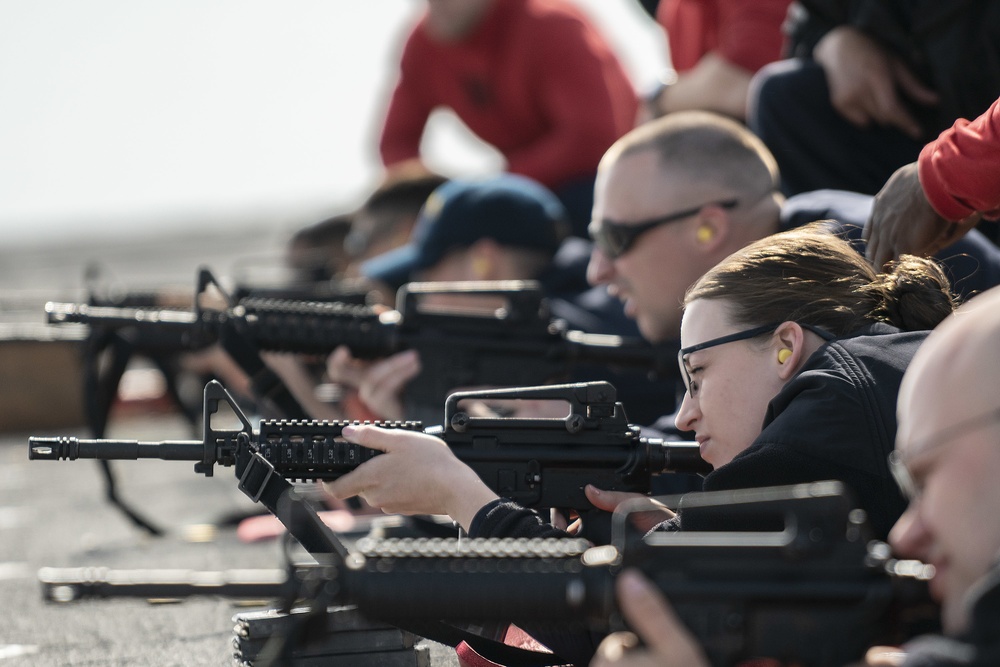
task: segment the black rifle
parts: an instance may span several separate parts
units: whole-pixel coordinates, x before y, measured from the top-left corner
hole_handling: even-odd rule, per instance
[[[399,291],[396,311],[380,312],[371,307],[352,304],[248,298],[223,311],[195,307],[192,311],[94,307],[86,304],[50,303],[46,305],[49,323],[78,322],[107,328],[130,327],[143,336],[159,337],[196,349],[219,341],[252,379],[267,370],[258,357],[261,350],[325,356],[343,344],[358,358],[377,359],[410,348],[420,352],[422,371],[405,389],[404,400],[407,417],[432,422],[449,393],[465,386],[532,386],[563,379],[574,366],[583,363],[642,370],[665,379],[677,377],[676,347],[655,347],[642,340],[568,330],[564,321],[553,318],[537,284],[528,280],[481,283],[410,283]],[[448,299],[471,297],[478,299],[501,299],[503,307],[482,308],[448,305]],[[300,408],[284,401],[281,414],[290,418],[306,417]],[[204,271],[199,283],[199,292],[213,280]],[[255,393],[266,396],[275,388],[269,385],[256,388]]]
[[[750,526],[773,523],[776,530],[686,531],[639,536],[628,530],[627,511],[617,512],[613,544],[589,548],[584,540],[361,540],[350,554],[325,527],[319,540],[328,542],[317,564],[298,565],[288,581],[313,591],[313,601],[325,611],[329,605],[354,604],[364,615],[452,644],[464,639],[485,655],[522,664],[561,664],[566,657],[521,654],[430,618],[458,622],[512,621],[541,635],[552,628],[607,631],[621,628],[613,592],[613,578],[625,567],[638,568],[661,589],[715,666],[726,666],[761,656],[816,667],[837,667],[858,660],[873,643],[894,644],[936,627],[937,609],[927,597],[926,582],[933,570],[919,562],[893,560],[887,544],[870,540],[863,512],[857,509],[839,482],[823,482],[786,487],[689,494],[680,499],[680,512],[708,528],[718,516],[743,517]],[[225,585],[209,588],[168,581],[124,582],[120,572],[112,580],[94,576],[73,578],[78,573],[48,571],[42,578],[49,599],[73,599],[154,593],[165,597],[227,593]],[[289,582],[263,586],[259,591],[274,595],[288,592]],[[299,501],[289,500],[290,514],[312,512]]]
[[[575,384],[455,393],[445,403],[445,424],[425,431],[444,439],[459,459],[468,464],[496,494],[532,508],[561,508],[582,512],[593,509],[582,488],[589,483],[604,489],[648,493],[652,476],[664,472],[706,473],[711,467],[700,458],[697,443],[669,442],[641,436],[638,426],[630,425],[613,386],[605,381]],[[344,441],[340,434],[348,421],[262,420],[257,432],[221,383],[214,381],[205,386],[203,441],[142,442],[133,440],[80,439],[73,437],[30,437],[28,458],[53,460],[86,458],[104,460],[149,458],[196,461],[195,471],[211,477],[215,464],[234,467],[242,491],[274,512],[278,498],[291,481],[334,480],[381,452]],[[538,399],[565,402],[570,412],[563,418],[474,417],[462,409],[460,401],[482,399]],[[214,427],[221,404],[226,404],[242,425],[240,431]],[[422,429],[420,422],[388,422],[379,424],[388,428]],[[604,531],[596,518],[605,513],[596,513],[588,530]]]
[[[191,336],[190,331],[175,327],[150,327],[140,323],[105,322],[88,320],[89,329],[82,348],[82,375],[85,412],[92,437],[104,437],[111,409],[117,396],[122,377],[131,361],[137,357],[145,358],[159,371],[164,380],[167,394],[192,425],[196,424],[199,411],[184,400],[179,389],[180,353],[206,348],[212,341],[211,337]],[[193,301],[195,313],[201,312],[202,297],[214,284],[221,298],[231,305],[238,305],[244,299],[278,298],[365,304],[369,293],[357,284],[334,281],[289,284],[279,287],[252,286],[237,283],[232,295],[227,294],[210,271],[203,269],[199,273]],[[91,311],[110,309],[135,312],[161,312],[163,320],[189,306],[175,294],[153,290],[119,291],[100,287],[102,267],[93,265],[88,268],[84,278],[89,294],[87,303],[76,305],[77,309]],[[230,353],[250,376],[257,396],[286,414],[304,416],[297,402],[278,379],[264,364],[255,350],[245,347],[237,338],[227,343]],[[163,531],[134,509],[118,494],[116,476],[107,461],[100,461],[108,500],[122,511],[132,522],[156,536]],[[50,314],[50,320],[62,320]]]
[[[274,373],[269,370],[260,357],[261,347],[254,345],[232,329],[238,328],[236,320],[230,320],[228,313],[271,303],[337,303],[338,307],[363,306],[368,301],[368,292],[356,284],[328,282],[269,288],[237,284],[232,294],[227,293],[210,270],[200,269],[190,310],[163,306],[164,295],[151,290],[99,295],[93,288],[87,304],[46,303],[47,320],[52,324],[83,323],[90,327],[84,362],[87,409],[96,437],[102,437],[112,402],[116,395],[121,377],[132,356],[143,356],[153,362],[163,375],[170,395],[194,424],[196,417],[180,398],[176,388],[177,354],[188,351],[197,351],[219,343],[250,378],[255,397],[287,417],[306,417],[303,410]],[[226,307],[225,311],[213,310],[203,304],[212,287]]]

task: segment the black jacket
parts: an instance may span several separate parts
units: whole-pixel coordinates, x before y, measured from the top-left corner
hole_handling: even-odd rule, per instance
[[[906,505],[888,469],[887,458],[894,446],[896,430],[896,401],[903,372],[929,332],[902,332],[886,324],[874,324],[857,333],[823,345],[769,403],[761,434],[729,463],[716,469],[705,478],[705,491],[783,485],[831,479],[843,481],[855,495],[861,507],[866,510],[876,537],[884,539]]]
[[[913,109],[923,120],[928,141],[959,118],[974,118],[984,112],[1000,94],[1000,3],[990,0],[800,0],[790,8],[788,27],[792,56],[808,57],[821,37],[834,27],[848,25],[859,29],[899,56],[920,79],[939,94],[941,102],[924,114],[917,105]]]

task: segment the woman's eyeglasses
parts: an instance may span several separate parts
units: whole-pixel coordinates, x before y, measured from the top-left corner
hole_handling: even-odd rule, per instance
[[[692,397],[697,396],[698,386],[691,376],[692,371],[687,362],[687,356],[694,352],[724,344],[753,338],[776,330],[783,322],[778,322],[749,329],[706,341],[702,343],[682,348],[678,351],[678,361],[688,394]],[[797,323],[802,327],[816,334],[825,340],[829,341],[835,338],[833,334],[819,327],[802,323]]]
[[[678,361],[688,394],[693,397],[697,394],[698,386],[692,379],[691,372],[687,363],[687,356],[694,352],[729,343],[752,338],[774,331],[781,323],[780,322],[761,326],[720,337],[694,345],[680,349],[678,353]]]

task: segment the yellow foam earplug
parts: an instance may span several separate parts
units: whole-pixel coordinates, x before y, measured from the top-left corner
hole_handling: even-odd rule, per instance
[[[780,364],[784,364],[792,354],[792,350],[787,348],[782,348],[784,349],[779,350],[777,357]]]
[[[696,234],[699,242],[705,243],[711,240],[714,236],[714,231],[710,227],[706,226],[700,226],[697,230]]]
[[[490,261],[485,258],[474,258],[472,265],[473,272],[477,279],[483,279],[488,273],[490,269]]]

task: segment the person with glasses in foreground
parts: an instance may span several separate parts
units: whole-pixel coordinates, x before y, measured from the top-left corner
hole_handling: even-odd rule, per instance
[[[903,371],[931,328],[952,312],[953,300],[945,276],[931,259],[907,258],[887,274],[879,274],[847,243],[815,225],[768,237],[734,254],[701,278],[688,294],[681,334],[681,363],[687,378],[687,392],[677,418],[679,428],[695,431],[704,458],[716,468],[704,480],[705,489],[734,489],[839,479],[853,491],[870,517],[875,537],[884,537],[905,506],[886,463],[895,436],[894,406]],[[390,513],[449,514],[473,537],[547,537],[567,535],[534,512],[495,495],[441,440],[426,434],[362,426],[343,429],[346,440],[386,452],[326,486],[339,499],[356,495]],[[576,664],[587,663],[597,643],[575,635],[568,641],[542,639],[556,654]],[[634,495],[586,487],[593,504],[608,510]],[[645,518],[668,529],[683,529],[683,516],[666,511]]]
[[[986,667],[1000,664],[1000,525],[995,516],[1000,504],[1000,353],[1000,287],[967,303],[932,332],[904,374],[899,394],[896,449],[888,461],[910,503],[888,537],[898,557],[919,559],[935,567],[930,593],[941,603],[943,636],[923,636],[900,648],[874,647],[868,654],[866,665],[902,665],[906,667]],[[603,642],[591,667],[700,667],[708,664],[700,649],[656,589],[636,572],[625,572],[616,581],[620,605],[630,625],[643,640],[646,647],[638,649],[636,638],[627,634],[611,635]]]

